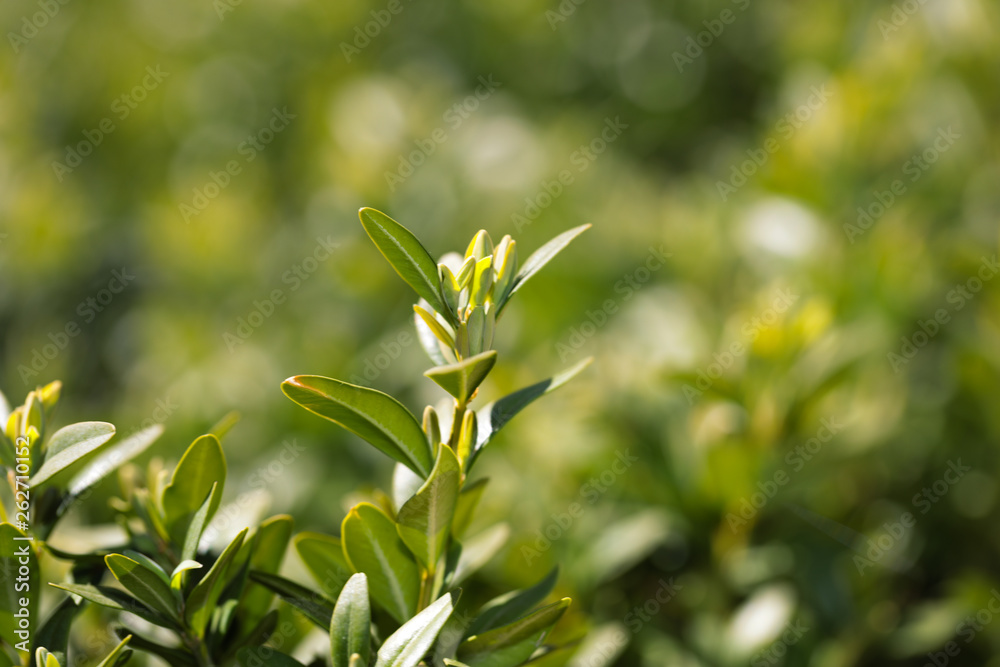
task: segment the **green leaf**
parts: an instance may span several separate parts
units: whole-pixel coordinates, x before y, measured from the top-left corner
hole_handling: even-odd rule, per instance
[[[473,461],[494,436],[499,431],[515,416],[526,407],[542,396],[561,387],[589,366],[593,359],[587,358],[559,374],[543,381],[517,391],[483,407],[477,412],[478,424],[478,441],[472,459]]]
[[[162,502],[167,528],[175,542],[185,544],[188,528],[207,497],[211,494],[214,485],[219,484],[213,506],[210,506],[205,522],[209,521],[217,509],[224,489],[227,468],[225,458],[219,439],[210,433],[196,439],[188,448],[175,469],[170,484],[163,489]]]
[[[566,597],[560,601],[539,610],[512,623],[485,633],[471,637],[460,645],[457,657],[472,667],[515,667],[529,658],[550,628],[558,621],[570,604],[570,600]]]
[[[462,489],[456,502],[456,506],[451,528],[453,536],[459,539],[463,537],[468,528],[488,482],[488,478],[482,478],[470,483],[466,483]]]
[[[18,628],[18,621],[15,615],[22,610],[20,602],[21,598],[28,599],[28,605],[23,608],[27,611],[29,622],[34,623],[37,618],[38,603],[40,599],[38,562],[31,542],[25,539],[25,534],[9,523],[1,523],[0,528],[0,637],[12,646],[27,637],[18,638],[15,632]],[[28,568],[28,574],[24,581],[18,583],[19,569],[23,564]],[[18,585],[27,586],[27,590],[17,591]],[[21,557],[25,559],[25,563],[20,562]]]
[[[91,461],[69,482],[68,489],[70,495],[77,496],[115,470],[126,462],[131,460],[147,449],[164,432],[163,424],[157,424],[134,434],[104,450]]]
[[[131,652],[125,649],[133,637],[130,634],[122,639],[120,643],[99,663],[98,667],[115,667],[119,665],[124,664]]]
[[[424,478],[428,475],[433,463],[429,445],[418,421],[402,404],[386,394],[375,390],[320,376],[296,376],[282,382],[282,390],[289,398],[308,410],[340,425],[361,437],[394,459],[408,466]]]
[[[237,653],[237,665],[251,665],[255,667],[304,667],[304,665],[292,657],[268,647],[245,647]]]
[[[116,430],[112,424],[104,422],[83,422],[64,427],[55,433],[46,445],[44,452],[44,461],[29,482],[31,486],[38,486],[65,469],[76,463],[112,438]]]
[[[172,667],[198,667],[195,659],[188,651],[176,648],[170,648],[144,638],[134,633],[126,635],[123,639],[129,639],[130,647],[161,658],[164,662]],[[131,655],[131,651],[124,651],[113,665],[109,663],[106,667],[122,667],[124,659]],[[128,630],[123,627],[115,630],[116,634],[120,637]]]
[[[497,358],[497,353],[494,349],[465,359],[457,363],[433,368],[423,374],[432,380],[463,404],[467,402],[495,365]]]
[[[371,619],[366,575],[361,572],[352,576],[341,592],[334,609],[330,629],[332,667],[350,667],[351,657],[358,654],[363,664],[368,665],[371,647],[370,625]]]
[[[69,583],[61,584],[49,583],[54,587],[68,592],[94,603],[113,609],[131,613],[155,625],[172,628],[179,627],[177,623],[170,618],[156,612],[124,592],[115,588],[85,584],[73,584]]]
[[[509,537],[510,530],[507,524],[502,523],[491,527],[466,540],[462,545],[461,553],[451,578],[450,585],[455,586],[482,567],[494,557],[504,545]]]
[[[400,624],[412,616],[416,609],[419,593],[420,572],[417,564],[397,533],[395,522],[377,507],[368,503],[360,503],[351,509],[343,522],[341,534],[344,549],[348,562],[355,571],[366,573],[372,598],[384,608]]]
[[[200,637],[207,626],[223,588],[225,575],[228,571],[230,565],[240,548],[249,529],[244,528],[226,548],[218,558],[211,568],[197,584],[187,599],[185,607],[185,617],[188,624]]]
[[[39,648],[43,647],[54,654],[60,662],[66,662],[70,628],[73,620],[81,608],[72,598],[66,597],[49,616],[38,631],[33,634],[32,639],[33,653]]]
[[[169,586],[170,582],[170,578],[160,565],[145,555],[133,550],[124,550],[122,554],[131,559],[136,561],[155,574],[165,583]]]
[[[297,552],[323,593],[330,597],[335,598],[352,575],[353,570],[346,559],[340,539],[315,532],[306,531],[296,536],[294,545]]]
[[[440,295],[437,264],[413,233],[383,213],[371,208],[362,208],[359,212],[359,217],[366,232],[397,273],[423,298],[438,312],[445,313],[447,309]]]
[[[499,304],[498,311],[502,309],[509,299],[525,283],[567,246],[575,238],[591,227],[589,223],[566,231],[552,239],[528,257],[517,274],[503,302]]]
[[[121,554],[110,554],[105,557],[105,561],[112,573],[124,589],[150,608],[172,619],[179,620],[176,601],[168,583],[163,580],[160,576],[139,562]]]
[[[553,589],[558,578],[559,570],[557,566],[544,578],[532,587],[518,591],[514,591],[498,597],[485,604],[480,610],[477,616],[468,629],[468,634],[478,634],[511,622],[527,614],[530,609],[542,602]]]
[[[181,556],[182,560],[192,560],[196,557],[201,537],[208,523],[210,514],[219,506],[219,488],[218,483],[213,483],[210,491],[201,506],[192,516],[185,533]]]
[[[333,613],[334,604],[319,593],[279,576],[261,572],[251,571],[249,576],[251,580],[264,586],[275,592],[287,603],[293,606],[300,611],[310,620],[325,631],[329,630]]]
[[[396,528],[400,537],[425,568],[432,571],[441,555],[448,537],[458,495],[460,480],[460,465],[452,449],[441,443],[435,466],[427,480],[414,496],[407,501],[398,512]]]
[[[290,515],[278,515],[263,522],[257,529],[252,539],[252,550],[249,565],[253,570],[275,574],[280,567],[291,538],[294,522]],[[251,586],[244,590],[241,602],[242,612],[253,618],[264,616],[271,604],[274,594],[269,590],[259,586]]]
[[[450,616],[458,599],[458,592],[453,592],[443,596],[404,624],[384,642],[377,655],[376,667],[415,667],[424,657],[430,649],[442,628]]]

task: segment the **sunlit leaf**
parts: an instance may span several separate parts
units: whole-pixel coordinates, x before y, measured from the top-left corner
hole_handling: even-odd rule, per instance
[[[438,312],[446,312],[446,307],[440,296],[437,264],[413,233],[400,224],[383,213],[371,208],[363,208],[358,212],[362,224],[369,236],[397,273],[424,299]]]
[[[451,593],[443,596],[404,624],[384,642],[377,655],[376,667],[415,667],[430,649],[442,628],[451,614],[458,599],[458,593]]]
[[[433,463],[429,445],[418,421],[402,404],[386,394],[375,390],[320,376],[296,376],[282,382],[282,390],[290,399],[310,411],[340,425],[361,437],[394,459],[406,465],[425,478],[429,473]]]
[[[214,485],[218,485],[216,496],[208,510],[206,521],[210,521],[218,506],[224,489],[226,476],[226,463],[219,439],[215,435],[207,434],[196,439],[188,448],[178,464],[169,483],[163,490],[162,503],[166,519],[167,528],[175,541],[184,544],[187,530],[194,517],[212,491]]]
[[[397,518],[397,528],[399,535],[419,561],[426,569],[433,570],[444,549],[448,536],[458,494],[460,479],[460,467],[454,451],[443,443],[439,448],[437,461],[429,477],[417,493],[400,508]]]
[[[331,598],[335,598],[352,575],[353,570],[346,560],[341,540],[335,537],[308,531],[297,535],[294,540],[294,545],[297,552],[323,593]]]
[[[369,659],[371,646],[370,629],[371,616],[366,574],[359,573],[352,576],[340,593],[333,612],[330,629],[332,667],[350,667],[352,655],[358,655],[366,666]]]
[[[77,463],[112,438],[116,430],[112,424],[104,422],[83,422],[64,427],[58,431],[49,439],[44,450],[44,460],[41,466],[30,479],[30,486],[38,486],[58,473]]]
[[[341,534],[345,553],[349,563],[355,571],[365,573],[368,577],[368,583],[372,598],[400,623],[411,617],[415,611],[419,594],[420,573],[417,563],[397,533],[396,523],[380,509],[368,503],[360,503],[351,509],[343,522]]]
[[[466,403],[495,365],[498,356],[494,349],[483,353],[464,359],[457,363],[433,368],[425,372],[425,376],[431,379],[461,403]]]

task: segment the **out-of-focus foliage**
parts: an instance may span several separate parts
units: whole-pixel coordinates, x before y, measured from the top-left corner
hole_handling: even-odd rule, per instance
[[[65,387],[56,427],[86,420],[115,423],[122,438],[160,421],[166,429],[151,454],[171,460],[233,408],[244,416],[227,438],[229,473],[215,532],[224,547],[241,527],[277,511],[293,514],[300,529],[327,530],[348,508],[339,503],[360,479],[383,485],[392,468],[384,458],[292,405],[274,389],[287,376],[309,371],[373,386],[415,406],[448,397],[419,373],[427,367],[405,308],[384,308],[386,293],[408,307],[409,289],[388,271],[356,222],[356,209],[369,204],[405,221],[435,253],[482,227],[532,249],[563,229],[591,222],[595,226],[510,306],[486,392],[500,396],[593,353],[594,369],[508,426],[479,465],[493,480],[481,511],[518,527],[514,545],[486,569],[483,581],[501,591],[530,584],[561,563],[560,593],[572,594],[595,623],[586,648],[621,665],[920,665],[950,648],[949,664],[987,665],[1000,650],[1000,627],[988,604],[1000,587],[996,455],[1000,304],[996,285],[1000,10],[987,0],[907,2],[468,2],[76,2],[5,2],[0,13],[6,44],[0,62],[0,386],[12,398],[60,377]],[[70,511],[59,525],[74,552],[89,549],[93,525],[112,524],[114,512],[93,501]],[[99,661],[119,643],[95,611],[79,616],[107,641],[79,640],[79,650]]]

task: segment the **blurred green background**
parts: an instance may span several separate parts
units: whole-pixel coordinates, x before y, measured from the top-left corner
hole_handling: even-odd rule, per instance
[[[515,421],[479,465],[492,480],[486,512],[515,526],[513,541],[481,582],[498,590],[531,583],[558,562],[576,614],[591,623],[589,665],[999,665],[1000,597],[998,486],[1000,299],[995,278],[1000,207],[1000,7],[986,0],[867,2],[572,0],[305,2],[5,1],[0,17],[7,44],[0,51],[0,387],[16,403],[36,384],[64,380],[61,420],[108,419],[124,433],[158,420],[168,428],[153,454],[170,459],[231,409],[244,416],[226,441],[232,528],[268,511],[294,514],[298,528],[335,532],[355,488],[389,483],[389,459],[284,399],[277,385],[290,374],[313,373],[360,381],[397,396],[415,411],[444,393],[419,373],[430,365],[412,337],[411,295],[364,235],[356,210],[375,206],[413,229],[435,255],[463,248],[477,228],[516,236],[523,255],[564,229],[587,222],[595,226],[520,294],[498,330],[499,366],[481,394],[494,398],[594,354],[592,370]],[[75,515],[81,541],[112,515],[97,501]]]

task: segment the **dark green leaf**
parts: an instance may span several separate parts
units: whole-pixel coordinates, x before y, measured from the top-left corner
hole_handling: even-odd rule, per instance
[[[143,564],[129,557],[119,554],[110,554],[104,558],[112,573],[122,586],[127,591],[140,601],[152,609],[173,619],[179,620],[176,601],[168,583],[156,573]]]
[[[395,522],[376,506],[362,502],[353,508],[344,519],[341,533],[345,554],[349,563],[355,571],[365,573],[368,577],[368,583],[373,599],[383,607],[396,621],[401,623],[410,618],[415,611],[419,594],[420,571],[417,564],[397,533]]]
[[[371,618],[366,575],[359,573],[352,576],[341,592],[334,609],[330,629],[332,667],[350,667],[351,656],[356,655],[360,656],[362,663],[368,665],[371,647],[370,626]]]
[[[292,400],[313,413],[330,420],[358,435],[397,461],[403,463],[426,479],[433,464],[430,447],[418,421],[402,404],[386,394],[375,390],[320,376],[295,376],[281,383],[283,392]]]
[[[565,598],[512,623],[485,633],[471,637],[460,645],[457,657],[471,667],[515,667],[529,658],[550,628],[558,621],[570,604],[570,600]]]
[[[263,522],[256,531],[252,540],[252,550],[249,565],[253,570],[274,574],[278,572],[290,541],[294,523],[292,517],[285,515],[278,515]],[[273,599],[273,593],[268,589],[258,586],[249,586],[244,592],[241,604],[242,610],[248,617],[256,619],[266,613]]]
[[[481,608],[476,618],[468,629],[468,634],[478,634],[511,622],[527,614],[530,609],[542,602],[553,589],[558,578],[559,570],[557,566],[544,578],[532,587],[523,590],[511,592],[491,600]]]
[[[127,594],[115,588],[85,584],[61,584],[49,583],[53,587],[61,589],[94,603],[117,610],[131,613],[155,625],[173,628],[178,627],[176,622],[167,617],[152,610]]]
[[[219,506],[219,490],[218,483],[214,483],[208,495],[204,500],[201,506],[192,516],[187,528],[184,539],[181,556],[182,560],[194,560],[197,554],[199,543],[204,530],[208,523],[210,514]]]
[[[197,667],[197,660],[188,651],[163,646],[133,633],[126,635],[125,639],[128,639],[131,647],[137,650],[149,653],[160,658],[172,667]],[[115,632],[120,636],[128,630],[123,628]],[[115,667],[120,667],[120,663],[114,663]]]
[[[553,377],[515,392],[483,407],[477,412],[478,422],[478,439],[476,449],[473,455],[473,462],[481,450],[486,446],[496,433],[523,409],[542,396],[562,386],[585,369],[592,362],[592,358],[588,358]]]
[[[435,382],[462,404],[466,403],[489,373],[497,361],[497,354],[494,349],[471,357],[453,364],[432,368],[423,374]]]
[[[423,298],[438,312],[445,313],[447,309],[440,296],[439,279],[437,264],[413,233],[383,213],[371,208],[362,208],[359,212],[360,221],[369,236],[397,273]]]
[[[306,667],[290,656],[271,648],[261,647],[245,647],[238,652],[237,657],[238,664],[256,667]]]
[[[319,627],[325,631],[329,631],[333,612],[334,604],[319,593],[277,575],[260,572],[250,571],[250,579],[268,588],[276,593],[286,602],[296,608]]]
[[[437,461],[429,477],[416,494],[405,503],[398,513],[396,526],[399,536],[426,569],[433,571],[447,540],[458,495],[460,480],[460,466],[453,450],[445,444],[440,444]]]
[[[338,595],[354,571],[346,560],[340,539],[318,533],[306,531],[297,535],[294,541],[295,548],[306,567],[310,572],[323,593],[329,597],[334,598]]]
[[[202,634],[207,626],[223,588],[230,565],[238,552],[248,531],[245,527],[225,549],[208,572],[196,585],[186,600],[185,611],[185,619],[198,636]]]
[[[70,628],[73,620],[81,607],[72,598],[67,597],[56,608],[32,637],[32,654],[41,646],[53,653],[61,663],[65,663],[68,645]]]
[[[566,231],[552,239],[528,257],[517,274],[504,302],[498,305],[498,309],[502,310],[507,301],[525,283],[567,246],[575,238],[591,227],[589,223]]]

